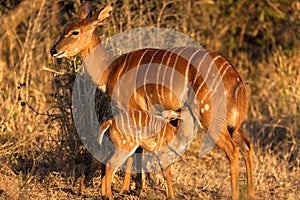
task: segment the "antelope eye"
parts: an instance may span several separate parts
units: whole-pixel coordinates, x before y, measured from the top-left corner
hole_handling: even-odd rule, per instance
[[[78,35],[80,33],[79,30],[76,30],[72,32],[72,35]]]

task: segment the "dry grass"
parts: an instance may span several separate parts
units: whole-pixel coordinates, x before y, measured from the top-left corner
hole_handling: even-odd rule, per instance
[[[192,37],[209,49],[214,49],[227,57],[237,68],[247,81],[247,86],[250,93],[250,105],[248,115],[243,126],[254,142],[255,150],[255,182],[257,199],[300,199],[300,160],[299,156],[300,124],[300,42],[299,38],[300,32],[300,4],[296,1],[277,2],[267,1],[190,1],[182,2],[178,0],[170,1],[155,0],[151,1],[137,0],[115,1],[115,11],[110,24],[101,30],[104,35],[109,36],[131,28],[147,26],[156,26],[174,29]],[[71,116],[71,94],[76,68],[79,64],[78,58],[73,61],[61,60],[57,61],[50,58],[49,51],[54,41],[58,39],[66,22],[75,17],[79,0],[61,1],[48,1],[42,0],[32,1],[2,0],[0,8],[0,113],[0,199],[80,199],[85,198],[100,199],[100,173],[90,174],[90,157],[79,141]],[[177,199],[230,199],[230,179],[227,161],[223,153],[216,149],[209,155],[202,159],[197,158],[197,146],[196,142],[183,159],[191,164],[180,161],[173,165],[174,188]],[[164,187],[160,172],[150,174],[151,179],[147,179],[140,199],[151,199],[165,198]],[[240,181],[241,198],[246,198],[245,169],[241,166]],[[89,185],[84,192],[80,187],[81,178],[84,174],[91,179]],[[114,179],[114,188],[119,191],[123,176],[121,174]],[[121,196],[114,192],[116,199],[139,199],[135,194]],[[102,103],[99,109],[100,115],[106,115],[107,104]],[[107,1],[93,1],[94,6],[100,9]],[[103,102],[108,101],[101,96]]]

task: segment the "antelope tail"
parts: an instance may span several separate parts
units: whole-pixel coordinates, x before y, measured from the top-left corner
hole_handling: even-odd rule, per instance
[[[108,120],[104,122],[100,127],[97,139],[97,142],[101,145],[103,138],[104,133],[110,128],[112,124],[112,120]]]

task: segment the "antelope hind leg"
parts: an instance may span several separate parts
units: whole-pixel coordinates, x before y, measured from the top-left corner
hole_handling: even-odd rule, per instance
[[[253,154],[254,154],[253,150],[253,146],[251,141],[247,136],[243,130],[239,128],[238,131],[239,134],[242,140],[246,143],[246,147],[242,145],[242,149],[245,154],[245,160],[247,175],[247,180],[248,198],[250,199],[254,199],[254,178],[253,174],[254,170],[253,165]]]
[[[113,177],[115,172],[127,159],[130,156],[134,153],[137,148],[137,146],[135,147],[133,146],[129,151],[125,150],[122,149],[118,147],[116,148],[114,153],[111,158],[108,162],[106,166],[106,173],[102,180],[102,188],[105,187],[105,192],[102,191],[103,196],[109,199],[112,199],[112,195],[111,186]]]
[[[223,130],[219,136],[217,143],[218,146],[224,151],[226,155],[229,160],[230,164],[231,179],[232,195],[232,199],[234,200],[238,200],[239,198],[238,176],[238,164],[239,150],[239,146],[234,142],[229,133],[226,129],[224,130]]]
[[[127,159],[126,168],[124,179],[123,185],[121,190],[120,193],[123,194],[127,193],[130,189],[131,172],[131,171],[133,163],[133,158],[132,156]]]

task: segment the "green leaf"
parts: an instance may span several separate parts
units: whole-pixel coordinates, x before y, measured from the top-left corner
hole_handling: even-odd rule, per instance
[[[16,110],[13,115],[13,119],[16,119],[19,113],[19,110]]]

